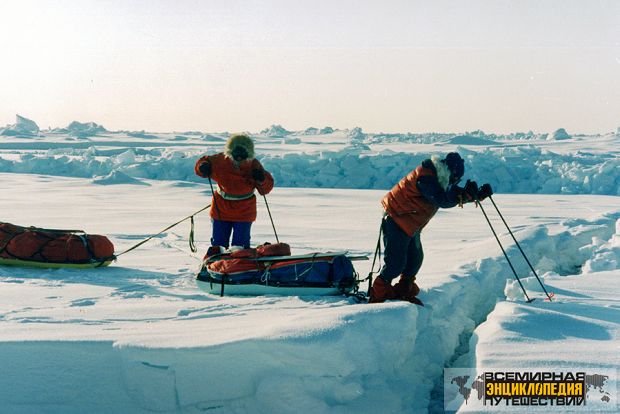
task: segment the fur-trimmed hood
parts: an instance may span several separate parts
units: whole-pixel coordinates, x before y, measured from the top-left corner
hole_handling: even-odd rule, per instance
[[[430,158],[435,168],[437,173],[437,177],[440,185],[445,191],[447,190],[449,185],[451,172],[446,164],[442,162],[442,158],[438,155],[434,155]]]
[[[248,160],[254,159],[255,154],[254,149],[254,145],[252,139],[248,135],[242,134],[235,134],[230,136],[226,143],[224,153],[228,158],[232,158],[232,152],[235,147],[241,147],[245,148],[248,154]]]

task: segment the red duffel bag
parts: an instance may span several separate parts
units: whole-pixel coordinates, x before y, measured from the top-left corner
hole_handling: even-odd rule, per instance
[[[82,231],[70,230],[57,230],[18,226],[13,224],[0,222],[0,258],[16,260],[31,261],[46,263],[58,263],[81,264],[110,261],[114,259],[114,247],[112,243],[107,237],[99,235],[88,235]]]

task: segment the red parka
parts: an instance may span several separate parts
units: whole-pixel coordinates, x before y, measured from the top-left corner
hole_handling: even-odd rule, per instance
[[[258,160],[254,159],[243,161],[237,164],[223,153],[219,153],[209,156],[203,156],[196,162],[195,173],[204,178],[208,178],[200,172],[200,165],[206,162],[211,163],[211,178],[217,182],[218,188],[213,197],[210,213],[212,218],[224,221],[245,222],[252,222],[256,220],[256,195],[251,195],[255,189],[262,195],[267,194],[272,190],[274,183],[272,175],[266,171]],[[254,180],[251,172],[255,169],[263,170],[265,174],[265,179],[261,184]]]
[[[397,183],[382,199],[382,204],[385,210],[405,233],[411,237],[416,232],[422,229],[438,211],[438,207],[427,200],[418,189],[417,184],[419,177],[426,176],[436,176],[437,174],[435,170],[420,165]]]

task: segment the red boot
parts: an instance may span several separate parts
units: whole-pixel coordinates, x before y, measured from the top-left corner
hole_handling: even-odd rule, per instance
[[[372,286],[370,290],[370,294],[369,303],[381,303],[385,301],[385,300],[396,299],[396,294],[391,284],[380,277],[377,277],[374,281]]]
[[[394,285],[393,289],[398,299],[401,299],[422,306],[424,306],[422,302],[416,297],[419,294],[420,290],[415,281],[415,277],[409,278],[404,277],[406,276],[401,275],[399,280],[396,285]]]

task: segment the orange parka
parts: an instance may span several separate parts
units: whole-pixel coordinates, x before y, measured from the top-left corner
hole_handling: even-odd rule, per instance
[[[417,186],[418,179],[423,176],[437,176],[436,170],[430,168],[426,168],[424,164],[419,166],[403,178],[386,194],[382,200],[382,205],[387,213],[397,224],[401,229],[411,237],[415,233],[423,228],[438,211],[438,207],[426,199],[419,190]]]
[[[216,181],[218,187],[213,196],[210,214],[212,218],[224,221],[245,222],[252,222],[256,220],[256,197],[253,193],[255,189],[262,195],[267,194],[273,189],[274,183],[272,175],[266,171],[258,160],[254,159],[247,160],[237,163],[223,153],[219,153],[209,156],[203,156],[196,162],[195,173],[199,176],[206,178],[200,171],[200,165],[206,162],[211,163],[211,178]],[[265,174],[265,179],[261,184],[254,179],[251,172],[255,169],[263,170]]]

